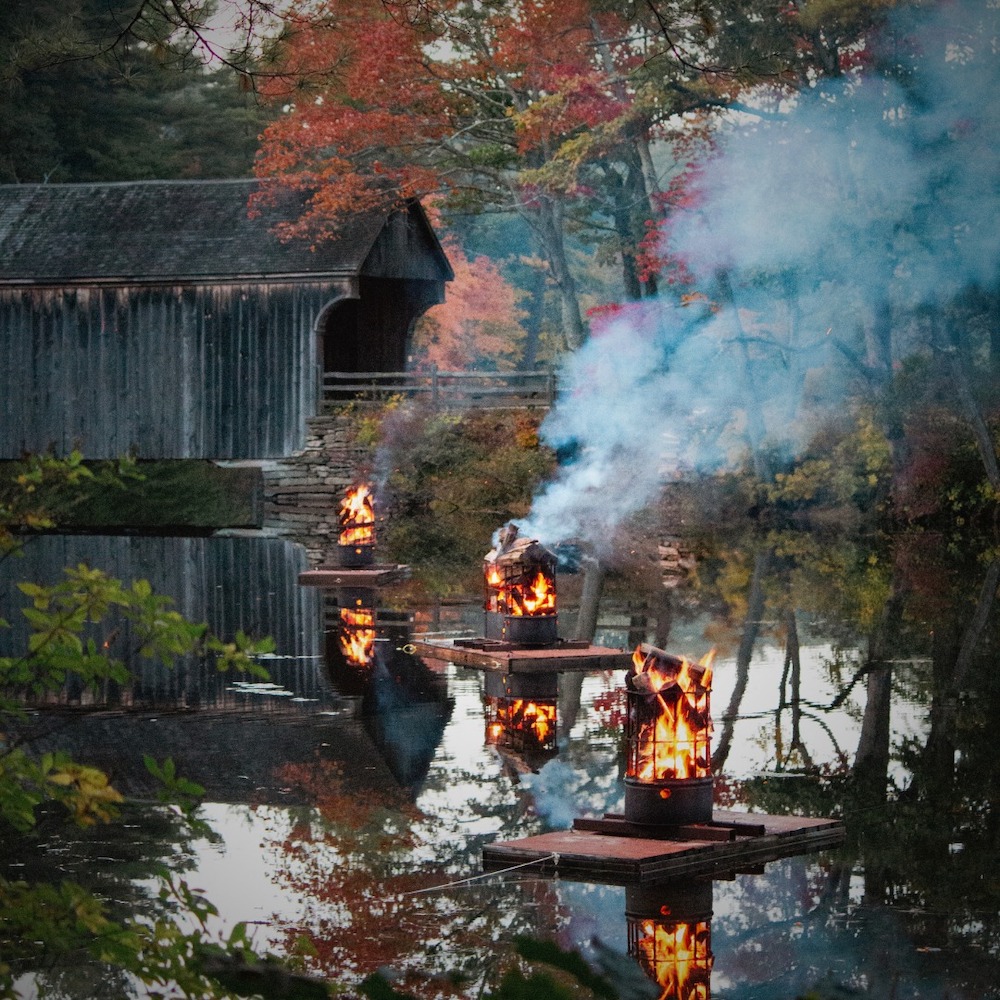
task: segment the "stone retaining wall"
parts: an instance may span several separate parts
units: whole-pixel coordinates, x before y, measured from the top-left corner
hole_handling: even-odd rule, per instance
[[[307,549],[311,566],[327,561],[329,550],[337,543],[339,503],[346,489],[356,482],[361,470],[371,463],[372,455],[370,449],[354,441],[354,423],[351,418],[336,415],[311,418],[307,421],[306,449],[290,458],[268,462],[263,465],[264,515],[263,527],[266,531],[297,541]]]

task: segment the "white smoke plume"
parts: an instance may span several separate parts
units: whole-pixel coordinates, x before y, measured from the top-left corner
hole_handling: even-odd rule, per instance
[[[1000,5],[993,0],[966,0],[908,14],[892,23],[887,34],[894,60],[887,73],[872,69],[799,95],[786,113],[733,127],[700,175],[693,207],[669,219],[669,250],[683,259],[712,308],[662,301],[626,312],[567,360],[560,396],[542,427],[542,438],[567,456],[554,480],[537,497],[520,531],[551,545],[575,538],[599,546],[623,519],[653,501],[665,480],[687,469],[711,470],[732,460],[754,432],[750,395],[762,420],[756,443],[793,450],[809,434],[803,414],[841,401],[846,345],[865,353],[863,331],[880,308],[911,309],[943,307],[967,289],[997,290],[1000,246]],[[822,391],[801,406],[815,373],[822,372]],[[768,344],[755,335],[758,321],[767,329]]]

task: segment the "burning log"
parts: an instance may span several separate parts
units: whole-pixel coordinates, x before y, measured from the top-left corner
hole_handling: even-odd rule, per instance
[[[345,567],[357,567],[368,566],[373,562],[375,541],[375,517],[372,491],[369,486],[362,484],[349,489],[341,501],[339,514],[338,557],[338,565]]]
[[[710,696],[713,652],[696,664],[653,647],[639,646],[633,655],[633,663],[626,675],[627,707],[626,737],[625,818],[630,822],[648,825],[675,825],[710,821],[712,816],[711,739]]]
[[[556,597],[556,556],[536,540],[520,538],[516,527],[510,524],[500,531],[497,545],[484,559],[486,628],[485,637],[525,645],[549,645],[558,641]]]

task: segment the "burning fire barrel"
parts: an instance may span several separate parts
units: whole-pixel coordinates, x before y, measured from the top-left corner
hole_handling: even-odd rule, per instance
[[[536,540],[519,538],[516,526],[508,525],[500,531],[498,545],[486,555],[484,562],[485,588],[485,637],[521,645],[547,646],[558,642],[556,599],[556,556]]]
[[[373,563],[375,542],[375,515],[371,489],[366,485],[358,485],[347,492],[341,501],[339,516],[339,529],[337,555],[337,561],[340,566],[347,568],[356,568],[369,566]]]
[[[699,665],[650,646],[639,646],[633,655],[633,663],[626,675],[627,707],[626,735],[627,755],[625,785],[624,818],[631,823],[652,826],[671,826],[711,821],[713,794],[710,745],[712,728],[710,716],[711,653]]]

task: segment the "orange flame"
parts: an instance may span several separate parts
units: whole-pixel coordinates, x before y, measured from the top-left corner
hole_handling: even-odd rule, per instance
[[[340,612],[341,628],[339,638],[340,648],[348,662],[358,666],[367,666],[373,657],[376,634],[374,613],[366,609],[341,608]]]
[[[638,730],[636,754],[628,776],[645,781],[707,777],[711,774],[710,737],[712,729],[709,713],[709,694],[711,686],[714,650],[710,652],[696,665],[681,657],[678,668],[652,653],[647,656],[639,646],[633,654],[634,674],[633,686],[640,693],[655,699],[655,717],[642,722]]]
[[[371,489],[366,485],[360,485],[347,492],[341,501],[339,518],[340,524],[339,544],[347,546],[354,545],[370,545],[374,543],[374,530],[375,516]]]
[[[486,581],[489,592],[486,610],[517,616],[534,616],[554,613],[556,609],[556,591],[554,579],[539,568],[533,577],[523,576],[505,581],[501,572],[494,566],[489,566],[486,571]]]
[[[527,585],[510,587],[510,613],[517,615],[538,615],[555,610],[556,602],[556,592],[552,583],[540,569],[533,581]]]
[[[704,920],[688,923],[663,924],[652,920],[643,920],[641,927],[644,936],[636,942],[636,953],[642,965],[662,989],[659,1000],[710,1000],[710,977],[713,959],[710,947],[710,923]]]

